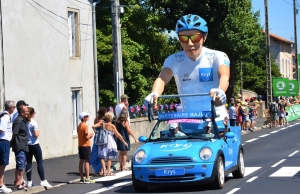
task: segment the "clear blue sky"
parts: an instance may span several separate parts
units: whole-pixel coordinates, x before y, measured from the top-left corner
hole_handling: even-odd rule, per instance
[[[292,41],[294,41],[294,19],[293,4],[293,0],[268,0],[269,24],[270,33],[272,33]],[[264,0],[252,0],[252,3],[253,11],[260,11],[260,21],[264,29],[265,23],[265,19]],[[300,13],[300,9],[298,1],[300,2],[300,0],[297,0],[296,3],[298,10],[299,8],[299,13],[296,18],[297,22],[297,34],[298,52],[299,54],[300,36],[300,32],[299,34],[300,28],[300,19],[299,15]]]

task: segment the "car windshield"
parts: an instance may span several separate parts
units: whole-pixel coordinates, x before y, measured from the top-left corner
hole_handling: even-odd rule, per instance
[[[179,139],[209,139],[217,137],[216,132],[210,119],[205,120],[203,119],[172,119],[170,120],[159,120],[155,126],[149,138],[149,141],[159,141]]]

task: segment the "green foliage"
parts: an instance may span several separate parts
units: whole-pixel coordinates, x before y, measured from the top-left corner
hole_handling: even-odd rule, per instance
[[[127,5],[121,19],[122,27],[122,46],[124,73],[125,91],[130,97],[130,104],[141,104],[145,96],[151,92],[152,86],[154,81],[157,77],[167,56],[182,49],[177,38],[172,38],[166,33],[175,29],[175,25],[178,19],[183,15],[191,13],[200,15],[208,22],[209,32],[205,46],[227,53],[231,61],[230,72],[231,70],[230,85],[227,91],[227,96],[232,96],[238,92],[240,88],[240,71],[239,60],[243,60],[243,77],[244,81],[243,88],[255,91],[260,94],[265,94],[266,86],[265,54],[264,47],[265,41],[259,21],[259,12],[252,12],[251,0],[208,0],[204,1],[186,0],[121,0],[120,5]],[[97,10],[97,40],[99,75],[100,104],[106,106],[113,104],[114,95],[112,37],[112,27],[110,9],[110,1],[103,0],[100,7]],[[177,90],[174,79],[172,79],[165,89],[164,94],[176,94]],[[272,69],[272,76],[280,76],[278,69],[273,60]]]

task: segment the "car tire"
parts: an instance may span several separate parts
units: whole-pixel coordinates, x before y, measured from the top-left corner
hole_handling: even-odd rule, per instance
[[[132,183],[134,188],[136,192],[146,192],[148,188],[147,186],[142,186],[136,181],[134,171],[132,167]]]
[[[236,178],[243,178],[245,173],[244,157],[243,151],[241,149],[239,153],[238,164],[238,169],[232,172],[233,177]]]
[[[213,182],[212,184],[213,188],[218,189],[222,189],[224,187],[225,179],[225,174],[223,158],[220,155],[218,159],[215,167],[216,167],[215,177]]]

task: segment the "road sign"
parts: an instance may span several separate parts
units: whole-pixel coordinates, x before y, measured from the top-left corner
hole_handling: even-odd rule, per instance
[[[296,80],[289,80],[289,86],[288,84],[289,92],[289,96],[298,96],[299,89],[298,85],[298,81]]]
[[[290,95],[289,90],[289,79],[287,78],[273,78],[272,82],[274,83],[272,83],[273,89],[273,96],[288,96]]]

